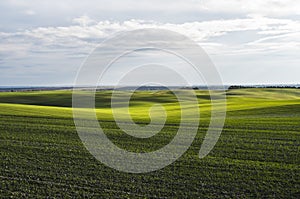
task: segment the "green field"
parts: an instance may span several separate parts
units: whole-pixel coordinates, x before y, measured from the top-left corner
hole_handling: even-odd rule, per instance
[[[124,198],[300,198],[300,89],[237,89],[227,91],[227,115],[225,125],[219,141],[209,155],[199,160],[199,150],[210,121],[210,99],[207,91],[197,91],[201,113],[201,118],[197,136],[189,150],[177,161],[161,170],[144,174],[132,174],[119,172],[104,165],[98,161],[85,149],[76,131],[72,116],[72,91],[2,92],[0,98],[0,197],[23,197],[44,198],[48,196],[52,198],[86,197],[105,198],[113,197]],[[148,109],[155,103],[162,103],[167,111],[168,116],[167,123],[160,133],[148,139],[137,139],[123,133],[113,121],[110,106],[111,91],[98,91],[96,97],[96,106],[98,119],[106,134],[115,144],[127,150],[136,152],[156,150],[170,142],[175,135],[180,117],[178,102],[171,92],[167,91],[152,92],[148,91],[138,91],[133,96],[130,109],[134,120],[142,125],[149,123]]]

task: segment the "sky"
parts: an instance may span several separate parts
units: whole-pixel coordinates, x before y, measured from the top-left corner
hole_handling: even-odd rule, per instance
[[[2,0],[0,4],[0,86],[56,86],[73,84],[78,70],[95,47],[104,40],[120,32],[129,31],[144,28],[161,28],[177,32],[186,36],[200,45],[207,53],[218,70],[224,84],[300,84],[300,1],[290,0],[228,0],[224,1],[216,0],[116,0],[63,0],[42,1],[38,0]]]

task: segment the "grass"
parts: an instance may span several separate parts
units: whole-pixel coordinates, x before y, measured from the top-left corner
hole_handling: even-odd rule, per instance
[[[72,97],[70,91],[12,92],[6,92],[0,93],[0,196],[5,197],[103,197],[138,198],[203,198],[251,198],[255,197],[280,198],[299,198],[300,192],[300,89],[239,89],[227,91],[227,115],[225,125],[218,143],[208,156],[202,159],[198,158],[199,150],[207,129],[209,121],[210,102],[207,91],[197,91],[201,113],[201,120],[197,136],[189,150],[177,161],[161,170],[144,174],[131,174],[119,172],[107,167],[95,159],[84,147],[76,132],[72,117]],[[180,114],[177,102],[172,93],[165,91],[156,92],[142,91],[136,92],[132,98],[130,110],[135,121],[144,124],[149,123],[148,109],[155,103],[162,103],[167,111],[168,115],[167,124],[159,134],[148,139],[138,139],[127,135],[118,128],[112,119],[110,104],[111,91],[102,91],[97,93],[96,98],[97,115],[106,134],[117,145],[127,150],[136,152],[156,150],[168,143],[175,135]],[[118,107],[122,113],[122,106]]]

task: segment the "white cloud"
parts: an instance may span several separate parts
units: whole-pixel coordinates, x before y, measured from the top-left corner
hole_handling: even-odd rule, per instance
[[[55,9],[61,10],[67,12],[71,10],[78,13],[89,10],[101,12],[102,11],[128,11],[132,12],[137,11],[153,11],[176,12],[199,12],[203,11],[219,13],[231,13],[258,14],[266,16],[300,15],[300,2],[296,0],[244,0],[228,0],[224,1],[216,0],[163,0],[165,1],[157,0],[138,0],[140,1],[132,0],[122,0],[118,1],[104,0],[89,0],[85,1],[79,0],[52,0],[50,4],[48,1],[32,0],[11,0],[7,2],[10,6],[27,7],[32,7],[36,9],[45,10],[49,9],[55,11]]]
[[[25,10],[25,12],[23,12],[27,15],[31,15],[30,16],[36,15],[36,12],[32,10]]]
[[[220,20],[216,20],[200,22],[189,22],[180,24],[166,23],[161,23],[152,21],[132,20],[122,22],[110,21],[102,21],[98,22],[86,16],[73,19],[74,23],[80,24],[62,27],[42,27],[15,33],[0,33],[0,38],[4,38],[1,43],[6,45],[12,40],[22,43],[27,43],[29,47],[39,49],[54,46],[67,49],[71,48],[85,50],[93,48],[96,44],[118,32],[123,31],[127,31],[142,28],[162,28],[178,32],[187,36],[199,43],[203,46],[217,50],[222,46],[226,47],[226,41],[222,41],[222,36],[229,35],[234,32],[240,32],[241,36],[245,31],[254,31],[260,38],[257,40],[249,38],[250,42],[244,43],[242,42],[235,44],[234,48],[242,48],[243,51],[246,46],[251,47],[254,51],[256,47],[261,49],[265,46],[264,50],[272,49],[269,47],[273,45],[278,49],[278,43],[282,43],[284,38],[290,42],[294,42],[294,46],[299,44],[299,40],[294,35],[300,32],[300,22],[289,19],[277,19],[258,16],[251,16],[247,18],[240,19]],[[233,36],[230,40],[236,40]],[[238,53],[241,49],[235,49]],[[266,42],[271,39],[273,42]],[[232,53],[232,46],[229,47]],[[222,49],[220,52],[225,53]]]
[[[208,11],[215,12],[239,13],[254,14],[258,14],[266,16],[281,16],[288,15],[286,16],[295,15],[299,15],[300,13],[300,1],[290,0],[254,0],[248,1],[250,0],[228,0],[224,1],[214,0],[205,0],[207,1],[202,1],[201,5],[207,9]]]
[[[95,22],[97,21],[93,20],[87,16],[86,15],[76,18],[75,17],[72,21],[73,23],[78,24],[85,27],[85,26],[93,24],[97,23]]]
[[[255,56],[261,56],[265,55],[278,60],[275,64],[279,65],[278,54],[282,54],[286,57],[284,61],[289,60],[299,60],[298,56],[295,52],[300,52],[300,21],[291,19],[282,19],[252,15],[245,18],[188,22],[182,23],[169,23],[141,20],[114,21],[106,20],[97,22],[86,15],[82,15],[84,16],[73,19],[73,24],[66,26],[61,26],[39,27],[16,32],[0,32],[0,57],[6,65],[13,66],[20,68],[20,64],[29,65],[36,65],[32,68],[39,68],[44,64],[53,71],[73,72],[80,64],[90,51],[98,44],[105,39],[121,31],[127,31],[142,28],[161,28],[171,30],[185,35],[197,42],[216,60],[217,65],[227,67],[230,65],[242,65],[251,61],[255,60]],[[237,40],[236,33],[242,38],[244,34],[246,39]],[[234,57],[230,63],[228,59]],[[246,34],[251,31],[251,36]],[[64,69],[60,66],[64,63]],[[27,67],[25,71],[31,71]]]

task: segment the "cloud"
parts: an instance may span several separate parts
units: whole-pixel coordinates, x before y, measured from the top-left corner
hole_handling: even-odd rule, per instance
[[[273,64],[279,67],[279,63],[290,61],[292,68],[299,60],[299,56],[294,52],[299,52],[300,48],[300,24],[299,20],[267,17],[255,14],[240,18],[211,20],[205,21],[196,21],[180,23],[174,23],[160,22],[149,20],[137,20],[135,19],[122,21],[106,20],[97,21],[85,15],[72,19],[72,24],[61,26],[38,27],[29,29],[12,32],[0,32],[0,56],[3,62],[0,63],[0,67],[5,67],[6,72],[2,74],[3,81],[11,81],[8,77],[22,76],[22,81],[26,81],[26,77],[32,78],[32,70],[41,77],[47,77],[50,82],[72,82],[69,74],[75,74],[77,69],[88,54],[102,41],[110,37],[119,32],[143,28],[159,28],[166,29],[180,33],[189,37],[200,44],[208,53],[222,70],[239,65],[242,69],[244,65],[250,68],[249,64],[256,60],[256,65],[267,62],[261,60],[266,56],[277,61],[268,64]],[[30,82],[38,84],[38,79],[36,76],[36,82]],[[5,66],[11,66],[10,70]],[[232,76],[229,73],[227,79]],[[244,71],[239,68],[237,71]],[[44,78],[42,82],[47,82]],[[14,73],[19,70],[18,74]]]
[[[249,41],[245,43],[241,42],[235,44],[238,49],[246,46],[254,48],[256,46],[262,48],[264,44],[267,44],[265,50],[269,50],[271,43],[278,47],[278,43],[287,42],[288,39],[296,45],[299,45],[299,41],[294,35],[300,32],[300,22],[292,19],[281,19],[269,18],[255,15],[240,19],[219,20],[215,20],[200,22],[188,22],[180,24],[155,22],[156,21],[130,20],[122,22],[112,21],[103,21],[97,22],[87,16],[84,16],[73,19],[74,25],[57,27],[41,27],[14,33],[0,33],[0,44],[6,52],[10,49],[23,51],[24,46],[36,51],[44,49],[64,49],[67,51],[79,49],[83,53],[90,50],[105,39],[119,32],[132,30],[142,28],[159,28],[171,30],[185,35],[204,46],[210,48],[218,48],[223,45],[233,45],[226,41],[222,41],[222,37],[238,32],[241,36],[248,31],[254,31],[256,36],[260,38],[256,40],[248,36]],[[231,40],[237,40],[233,36]],[[267,42],[271,40],[272,38],[272,42]]]
[[[76,18],[75,17],[72,21],[73,23],[78,24],[85,27],[85,26],[93,24],[97,23],[95,22],[97,21],[93,20],[87,16],[86,15]]]
[[[25,15],[30,15],[31,16],[36,15],[36,12],[32,10],[25,10],[24,14],[25,12]]]
[[[209,11],[214,12],[240,13],[249,14],[257,14],[265,16],[282,16],[299,15],[300,13],[300,1],[288,0],[283,1],[279,0],[254,0],[250,1],[246,0],[227,0],[223,2],[221,2],[218,0],[208,0],[206,1],[201,1],[201,5]]]
[[[253,1],[245,0],[225,0],[227,1],[214,0],[163,0],[165,1],[157,0],[148,1],[150,0],[123,0],[119,1],[103,0],[100,1],[96,0],[89,0],[85,1],[77,0],[52,0],[51,3],[37,0],[11,0],[6,2],[6,4],[16,7],[31,7],[41,11],[54,10],[58,10],[66,12],[74,12],[78,13],[90,11],[99,11],[97,12],[106,11],[110,12],[112,11],[133,12],[137,11],[142,12],[153,11],[176,12],[200,12],[229,13],[258,14],[266,16],[288,16],[292,14],[295,15],[300,15],[300,2],[293,0],[251,0]]]

